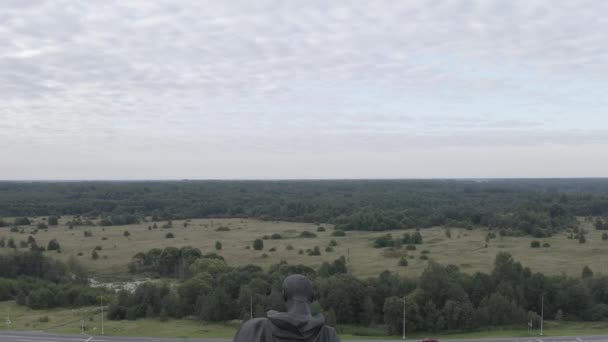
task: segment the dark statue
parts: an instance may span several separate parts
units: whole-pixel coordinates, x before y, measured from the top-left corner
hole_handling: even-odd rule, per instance
[[[234,338],[234,342],[286,342],[291,341],[304,342],[340,342],[335,329],[326,325],[323,315],[312,316],[310,306],[314,298],[312,282],[306,277],[302,275],[290,275],[283,281],[283,297],[286,304],[287,312],[268,311],[266,318],[258,318],[247,321],[241,327]]]

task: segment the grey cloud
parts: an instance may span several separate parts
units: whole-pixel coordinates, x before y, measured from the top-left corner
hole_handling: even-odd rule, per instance
[[[0,6],[0,121],[5,122],[0,144],[14,148],[18,146],[73,143],[93,150],[117,140],[127,155],[144,144],[190,148],[195,144],[207,146],[217,143],[228,152],[250,147],[255,151],[324,150],[329,144],[340,150],[385,150],[411,146],[537,145],[550,144],[606,143],[600,126],[608,123],[597,115],[608,103],[601,90],[608,82],[608,3],[593,1],[438,1],[408,2],[380,1],[367,2],[203,1],[127,1],[75,2],[66,0],[30,1],[1,1]],[[596,93],[589,91],[590,81],[598,84]],[[583,82],[580,90],[567,85]]]

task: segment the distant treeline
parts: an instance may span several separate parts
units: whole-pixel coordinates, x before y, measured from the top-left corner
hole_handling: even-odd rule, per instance
[[[530,234],[540,237],[576,225],[575,216],[608,216],[608,179],[531,180],[495,180],[483,181],[461,180],[351,180],[305,181],[223,181],[91,182],[0,182],[0,216],[24,217],[35,216],[80,215],[85,223],[90,218],[98,219],[101,225],[130,224],[149,216],[154,220],[219,217],[244,217],[273,220],[331,223],[344,230],[383,230],[444,225],[463,227],[484,226],[508,231],[515,234]]]

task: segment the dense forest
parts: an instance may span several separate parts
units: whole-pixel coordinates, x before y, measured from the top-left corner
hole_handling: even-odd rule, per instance
[[[390,335],[401,332],[403,302],[406,304],[406,332],[471,331],[484,327],[524,325],[531,320],[538,327],[541,299],[544,295],[544,319],[600,321],[608,319],[608,276],[596,276],[590,268],[582,267],[580,277],[548,276],[533,272],[516,261],[507,253],[497,254],[492,273],[465,274],[453,265],[440,265],[431,261],[419,279],[406,278],[386,271],[374,278],[360,279],[352,276],[343,256],[330,263],[325,263],[317,270],[301,265],[291,265],[281,261],[265,270],[257,266],[230,267],[217,255],[203,255],[199,250],[189,247],[178,248],[169,247],[163,250],[154,250],[134,256],[132,272],[153,273],[162,276],[161,280],[142,284],[133,291],[112,292],[97,288],[89,288],[77,264],[67,265],[47,259],[39,252],[33,251],[0,256],[0,300],[16,299],[18,303],[32,308],[73,307],[97,304],[101,295],[109,302],[107,318],[116,320],[146,318],[165,320],[171,318],[190,318],[208,321],[224,321],[249,318],[251,302],[254,316],[262,316],[270,309],[284,310],[280,284],[286,275],[297,273],[313,278],[317,300],[313,306],[314,311],[325,315],[328,322],[339,327],[344,324],[363,326],[384,325]]]
[[[146,218],[154,220],[218,217],[244,217],[272,220],[331,223],[344,230],[382,230],[443,225],[462,227],[482,226],[504,230],[513,234],[530,234],[540,237],[576,225],[575,216],[608,216],[608,179],[530,179],[525,180],[355,180],[299,181],[150,181],[128,182],[0,182],[0,216],[9,217],[76,215],[88,219],[99,219],[100,225],[116,225],[133,223]]]

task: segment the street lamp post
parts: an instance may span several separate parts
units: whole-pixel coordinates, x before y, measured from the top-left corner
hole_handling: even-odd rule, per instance
[[[103,296],[101,296],[101,335],[104,335],[104,323],[103,306]]]
[[[402,328],[403,332],[402,339],[405,340],[405,318],[406,312],[405,299],[405,295],[403,298],[403,324]]]
[[[543,336],[543,332],[544,314],[544,295],[545,294],[541,295],[541,313],[540,330],[540,336]]]

